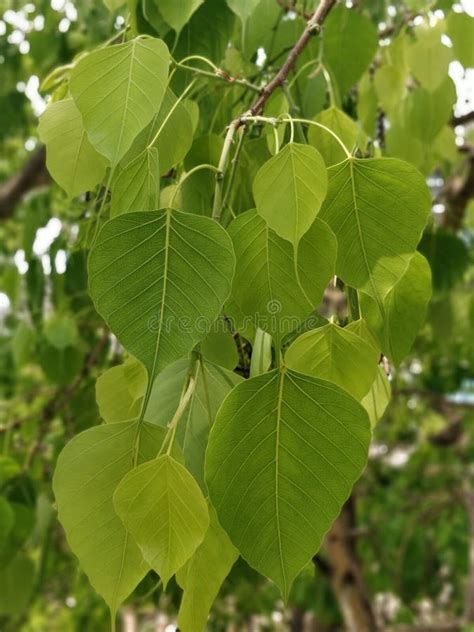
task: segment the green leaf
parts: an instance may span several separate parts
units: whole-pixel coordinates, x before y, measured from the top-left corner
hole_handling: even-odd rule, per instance
[[[133,359],[123,364],[109,368],[99,376],[96,382],[96,399],[101,418],[107,422],[119,422],[134,419],[138,417],[147,380],[146,372],[143,366],[137,361]]]
[[[66,192],[69,197],[73,197],[94,188],[104,177],[107,165],[107,160],[95,150],[89,141],[82,123],[82,117],[73,100],[70,98],[50,104],[40,118],[38,132],[41,140],[46,145],[47,155],[46,163],[48,170],[53,178]]]
[[[378,366],[375,379],[369,391],[361,401],[361,403],[368,413],[372,429],[382,417],[387,407],[391,397],[391,390],[390,383],[382,366]]]
[[[196,549],[203,540],[209,524],[209,515],[205,500],[199,487],[187,470],[170,456],[163,455],[130,471],[121,481],[114,494],[114,506],[123,523],[139,546],[145,559],[159,575],[165,588],[169,580],[193,554]]]
[[[79,336],[75,320],[70,316],[64,316],[54,315],[48,319],[44,325],[44,330],[43,332],[46,339],[52,346],[59,350],[62,350],[69,346],[75,346],[78,342]]]
[[[262,329],[257,328],[252,348],[252,352],[250,370],[250,377],[255,377],[264,373],[270,369],[272,361],[272,337]]]
[[[232,544],[226,533],[219,524],[214,509],[209,507],[210,523],[204,539],[197,549],[192,557],[177,573],[177,579],[178,583],[184,591],[178,615],[178,621],[179,629],[183,632],[201,632],[205,628],[209,612],[223,582],[238,557],[238,551]]]
[[[232,11],[240,18],[243,23],[245,23],[251,15],[261,0],[227,0],[227,4]]]
[[[3,548],[4,547],[13,528],[15,523],[15,515],[13,510],[9,502],[4,498],[0,496],[0,554]]]
[[[184,158],[192,145],[193,135],[193,123],[187,105],[184,101],[178,101],[176,96],[169,87],[165,93],[163,101],[159,110],[150,123],[135,139],[130,149],[122,160],[122,165],[126,165],[141,154],[151,145],[158,150],[160,175],[166,174]]]
[[[441,31],[439,27],[427,26],[422,26],[415,29],[416,39],[406,50],[406,56],[409,67],[412,73],[422,86],[431,92],[438,88],[447,75],[450,62],[452,58],[451,50],[441,42]]]
[[[338,514],[352,487],[365,466],[370,438],[369,420],[363,407],[340,388],[323,380],[301,375],[290,370],[282,369],[246,380],[232,391],[221,406],[210,436],[206,460],[206,477],[212,502],[222,526],[248,563],[277,584],[286,600],[293,580],[317,551],[326,532]]]
[[[356,123],[342,111],[333,106],[318,114],[313,120],[320,123],[332,130],[341,140],[350,151],[355,144],[358,136],[358,131]],[[326,131],[311,124],[308,133],[308,142],[316,148],[321,154],[328,168],[346,159],[346,155],[340,144]]]
[[[196,383],[192,398],[178,426],[176,438],[183,450],[185,465],[200,485],[202,489],[206,489],[204,478],[204,461],[209,432],[213,424],[219,407],[227,394],[236,385],[243,380],[240,376],[217,365],[210,363],[200,356],[195,377]],[[165,427],[169,424],[178,406],[189,368],[189,361],[187,357],[171,364],[160,373],[155,381],[145,415],[146,420]]]
[[[124,422],[91,428],[74,437],[66,446],[59,456],[53,480],[53,488],[58,508],[58,517],[66,532],[67,540],[94,588],[105,599],[113,614],[123,601],[134,589],[149,569],[135,543],[123,527],[113,508],[112,496],[117,485],[133,467],[133,456],[137,434],[137,423]],[[139,460],[143,462],[156,456],[164,438],[164,429],[144,423],[141,429],[139,448]]]
[[[357,114],[363,129],[370,137],[374,138],[378,111],[378,100],[373,81],[371,76],[368,71],[362,78],[358,86]]]
[[[14,362],[16,367],[20,367],[29,361],[30,358],[33,351],[36,338],[35,330],[24,321],[20,321],[16,327],[11,342],[11,346]]]
[[[448,75],[441,84],[433,91],[422,88],[418,88],[410,92],[405,101],[402,108],[402,123],[413,137],[418,138],[427,143],[432,142],[436,137],[444,126],[451,119],[453,112],[453,107],[456,101],[456,88],[451,78]]]
[[[340,97],[343,97],[356,82],[360,79],[372,60],[378,48],[378,38],[377,29],[371,21],[359,12],[338,5],[332,10],[324,24],[323,39],[323,59],[331,74],[335,79],[339,88]]]
[[[211,331],[201,343],[200,350],[205,359],[212,363],[223,367],[229,370],[233,370],[238,365],[239,359],[236,343],[231,333],[224,331]]]
[[[470,260],[469,250],[464,240],[446,229],[438,228],[440,229],[425,231],[419,246],[419,250],[429,261],[432,273],[433,285],[434,290],[438,292],[446,292],[452,289],[457,283],[461,282],[465,273],[468,268]]]
[[[348,285],[365,291],[378,301],[396,284],[408,265],[408,257],[414,252],[431,209],[431,195],[420,173],[409,164],[395,159],[379,158],[361,160],[352,158],[329,169],[330,179],[328,195],[320,215],[330,225],[338,240],[338,257],[335,271]]]
[[[6,615],[12,617],[18,617],[26,612],[32,595],[35,578],[35,565],[30,559],[20,554],[6,565],[2,565],[0,569],[0,615]]]
[[[374,87],[380,104],[384,111],[389,113],[398,108],[405,95],[406,90],[405,85],[405,77],[402,71],[395,66],[385,65],[377,70],[374,79]]]
[[[111,217],[131,211],[153,210],[159,207],[160,187],[160,172],[158,151],[155,147],[147,148],[123,168],[116,177],[112,185],[112,192]]]
[[[416,252],[403,275],[393,288],[385,296],[381,307],[374,301],[362,293],[359,296],[361,311],[370,328],[378,338],[383,352],[395,365],[399,365],[402,360],[408,353],[421,326],[425,320],[427,307],[431,296],[431,272],[428,262],[420,253]]]
[[[447,20],[447,32],[453,45],[453,50],[454,58],[458,60],[462,64],[464,68],[470,68],[474,67],[474,47],[471,45],[474,40],[474,21],[471,15],[464,13],[457,13],[453,11],[449,13]]]
[[[104,224],[89,258],[89,282],[90,292],[98,311],[127,350],[144,364],[151,380],[163,368],[189,351],[211,328],[229,294],[234,268],[234,255],[231,241],[224,229],[209,218],[195,216],[169,209],[160,211],[128,213],[117,217]]]
[[[295,248],[301,238],[308,230],[316,217],[327,192],[327,172],[322,158],[318,151],[311,146],[294,143],[289,143],[280,152],[265,163],[256,174],[253,187],[254,196],[258,213],[279,236],[292,242]]]
[[[166,89],[170,59],[167,47],[161,40],[144,37],[140,37],[128,42],[96,50],[81,59],[72,72],[70,82],[71,93],[80,112],[89,140],[96,150],[108,158],[114,168],[130,147],[135,137],[150,121],[161,105]]]
[[[161,14],[165,21],[178,33],[181,31],[184,26],[189,20],[193,14],[205,0],[182,0],[178,3],[174,0],[155,0]]]
[[[238,263],[232,290],[232,296],[246,316],[250,316],[256,326],[271,334],[278,340],[298,327],[304,318],[312,312],[321,300],[324,289],[333,274],[336,255],[335,237],[323,221],[316,219],[308,231],[302,238],[298,247],[296,260],[292,245],[272,231],[255,211],[251,210],[241,215],[230,224],[229,233],[232,238]]]
[[[375,378],[379,356],[378,351],[369,343],[352,331],[340,327],[329,322],[327,325],[305,333],[298,337],[287,350],[285,356],[285,362],[288,367],[301,373],[333,382],[345,390],[355,398],[360,401],[368,392]]]

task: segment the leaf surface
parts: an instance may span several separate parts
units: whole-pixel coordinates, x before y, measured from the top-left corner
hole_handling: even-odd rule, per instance
[[[159,207],[160,187],[160,179],[159,156],[158,151],[155,147],[147,148],[122,169],[114,180],[112,187],[111,217],[131,211],[153,210]]]
[[[326,126],[336,134],[350,151],[355,144],[358,136],[358,131],[356,122],[339,109],[333,106],[323,111],[316,116],[314,120]],[[326,131],[314,125],[310,125],[308,132],[308,142],[316,148],[321,154],[325,162],[327,167],[329,167],[342,161],[346,158],[346,154],[339,143]]]

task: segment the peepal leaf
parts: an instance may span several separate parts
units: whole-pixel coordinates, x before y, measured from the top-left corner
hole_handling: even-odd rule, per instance
[[[230,571],[239,554],[237,549],[233,546],[229,538],[218,522],[214,509],[209,507],[210,523],[204,539],[195,552],[193,556],[178,572],[176,578],[178,583],[184,590],[178,616],[178,624],[181,632],[199,632],[204,630],[209,612],[223,582]]]
[[[211,499],[220,523],[242,555],[251,566],[274,581],[287,599],[293,580],[318,549],[326,532],[338,514],[352,487],[365,466],[370,438],[369,420],[363,407],[342,389],[328,382],[282,369],[243,381],[228,395],[221,407],[210,435],[206,461],[206,477]]]
[[[163,455],[130,471],[121,481],[114,494],[114,506],[118,515],[140,548],[145,559],[159,575],[165,587],[172,576],[192,555],[204,538],[209,522],[208,509],[200,488],[187,470],[170,456]]]
[[[416,249],[431,208],[431,196],[422,176],[412,165],[396,159],[387,158],[359,159],[351,158],[329,169],[330,179],[328,194],[320,214],[321,218],[329,224],[338,239],[338,257],[335,271],[348,285],[364,291],[378,301],[394,286],[406,270],[410,256]]]
[[[253,186],[253,190],[257,211],[270,227],[281,237],[292,242],[295,248],[301,238],[308,230],[316,217],[327,192],[327,172],[323,159],[317,150],[310,146],[293,143],[288,143],[280,152],[265,163],[256,174]]]
[[[357,124],[343,112],[336,107],[332,106],[318,114],[313,120],[324,125],[334,132],[350,151],[356,142],[358,134]],[[310,124],[308,132],[308,142],[316,148],[321,154],[325,162],[327,167],[329,167],[342,161],[347,157],[340,144],[325,130]]]
[[[229,294],[234,268],[234,255],[231,241],[224,229],[210,219],[168,209],[159,211],[129,213],[118,216],[104,225],[89,258],[89,282],[90,292],[98,311],[127,350],[144,364],[151,380],[164,367],[186,354],[211,328]]]
[[[302,373],[327,380],[338,385],[359,400],[368,392],[375,378],[380,353],[370,344],[355,333],[331,323],[305,333],[298,337],[287,350],[285,356],[285,362],[289,368]]]
[[[150,121],[159,108],[164,96],[167,83],[170,58],[166,45],[160,40],[147,37],[139,37],[129,42],[96,50],[81,59],[75,67],[71,75],[70,84],[71,93],[80,112],[89,140],[96,150],[108,158],[114,168],[130,147],[135,137]]]
[[[377,367],[376,377],[369,391],[361,401],[369,416],[372,429],[382,417],[390,400],[391,394],[391,388],[390,383],[386,375],[383,366]]]
[[[152,210],[159,207],[160,181],[159,156],[157,148],[147,148],[121,170],[113,182],[112,189],[111,217],[127,212],[133,211]]]
[[[94,188],[104,177],[107,165],[107,160],[95,150],[89,141],[82,123],[81,115],[73,100],[70,98],[50,104],[40,118],[38,129],[39,136],[46,146],[46,162],[48,170],[56,182],[65,190],[69,197],[73,197]]]
[[[336,242],[333,234],[326,224],[317,218],[307,232],[301,239],[297,248],[297,259],[291,244],[277,235],[254,210],[242,214],[232,222],[229,228],[238,262],[232,290],[232,296],[245,315],[250,315],[256,326],[270,333],[278,340],[298,326],[304,318],[312,312],[321,300],[324,289],[334,272],[334,265],[336,257]]]
[[[180,0],[180,2],[176,2],[176,0],[159,0],[158,4],[160,12],[164,20],[178,33],[189,20],[193,14],[205,0]]]
[[[124,528],[113,507],[113,494],[119,482],[132,469],[134,448],[137,430],[137,423],[124,422],[90,428],[76,436],[68,443],[59,456],[53,480],[53,488],[58,508],[58,517],[65,530],[68,542],[95,590],[103,597],[113,613],[141,580],[149,569],[138,547]],[[145,423],[141,431],[139,458],[141,462],[155,457],[164,439],[165,430]]]

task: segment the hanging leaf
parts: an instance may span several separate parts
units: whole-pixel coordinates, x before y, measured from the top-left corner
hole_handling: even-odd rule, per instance
[[[363,160],[351,159],[329,169],[330,181],[328,195],[321,212],[321,218],[326,221],[337,236],[338,244],[337,274],[350,286],[363,290],[378,301],[394,286],[406,270],[410,255],[414,252],[431,209],[431,196],[420,173],[409,164],[395,159],[376,158]]]
[[[201,632],[205,628],[209,612],[222,583],[230,571],[238,556],[238,551],[232,544],[229,538],[218,522],[214,509],[209,506],[210,523],[204,539],[196,550],[194,554],[178,572],[176,577],[179,584],[184,591],[178,615],[178,624],[181,632]]]
[[[331,11],[324,26],[323,41],[323,61],[336,81],[339,91],[340,97],[344,96],[359,79],[368,67],[376,52],[378,44],[378,36],[376,27],[368,18],[356,11],[347,8],[342,5],[338,5]]]
[[[98,311],[127,350],[144,364],[151,380],[163,368],[189,351],[211,328],[229,294],[234,268],[234,255],[231,241],[224,229],[210,219],[169,210],[131,213],[119,216],[105,223],[89,258],[89,282],[90,292]]]
[[[160,0],[157,3],[160,12],[165,21],[179,34],[184,26],[190,19],[193,14],[205,0],[182,0],[178,3],[174,0]]]
[[[277,584],[286,600],[294,578],[317,551],[327,530],[339,512],[353,485],[365,466],[370,438],[369,420],[363,407],[340,388],[328,382],[281,369],[244,381],[229,394],[220,409],[210,436],[206,460],[206,477],[212,502],[222,526],[248,563]]]
[[[312,312],[321,300],[324,289],[334,272],[334,263],[336,256],[335,238],[325,223],[317,219],[300,241],[295,259],[293,247],[268,227],[256,211],[252,210],[240,215],[228,228],[233,241],[238,264],[232,290],[233,297],[245,315],[251,316],[256,326],[270,333],[278,340],[298,327],[304,318]]]
[[[273,157],[260,168],[255,177],[253,188],[257,211],[266,222],[279,236],[292,242],[295,248],[301,238],[308,230],[316,217],[327,192],[327,172],[322,158],[318,151],[311,146],[294,143],[288,143],[277,155]]]
[[[242,23],[245,23],[251,15],[261,0],[227,0],[227,4],[232,11],[241,19]]]
[[[474,21],[471,15],[464,13],[458,13],[451,11],[448,16],[447,21],[447,32],[452,43],[453,47],[453,52],[454,58],[458,60],[466,68],[474,68],[474,50],[472,44],[474,40]]]
[[[123,527],[113,508],[112,496],[119,482],[133,468],[133,455],[137,434],[137,423],[124,422],[91,428],[76,436],[68,443],[59,456],[53,480],[53,488],[58,508],[58,517],[65,530],[69,545],[78,558],[84,571],[95,589],[105,600],[113,614],[126,597],[131,593],[150,568],[144,561],[138,547]],[[165,435],[164,429],[144,423],[142,427],[139,448],[139,461],[143,462],[155,457],[159,450]]]
[[[358,130],[355,122],[343,112],[333,106],[317,115],[314,120],[322,124],[327,127],[335,133],[350,151],[355,144],[358,136]],[[329,167],[342,161],[347,157],[340,144],[325,130],[310,124],[308,132],[308,142],[314,146],[321,154],[325,162],[327,167]]]
[[[112,192],[111,217],[124,213],[132,211],[152,210],[159,207],[160,187],[160,175],[158,150],[153,147],[147,148],[121,170],[112,184]]]
[[[200,348],[201,353],[207,361],[225,368],[231,371],[238,365],[239,359],[236,343],[232,334],[227,331],[211,331],[201,343]]]
[[[193,554],[196,549],[203,540],[209,524],[209,515],[205,500],[199,487],[187,470],[170,456],[163,455],[130,471],[121,481],[114,494],[114,506],[118,515],[142,551],[144,558],[159,575],[165,588],[173,575]]]
[[[361,292],[359,299],[362,313],[369,326],[379,339],[383,353],[396,365],[407,355],[421,326],[425,319],[427,306],[431,296],[431,274],[429,264],[423,256],[417,252],[411,259],[407,269],[395,285],[384,298],[381,306]]]
[[[407,49],[406,56],[409,68],[417,80],[423,87],[432,92],[440,85],[448,73],[449,64],[452,58],[452,51],[440,41],[442,32],[439,26],[435,27],[421,26],[415,29],[416,41],[412,43]]]
[[[38,127],[38,133],[47,150],[47,168],[54,179],[66,192],[70,198],[92,189],[103,180],[108,162],[104,157],[96,151],[89,141],[82,123],[81,115],[72,98],[50,104],[41,117]]]
[[[133,359],[123,364],[109,368],[96,380],[96,400],[101,418],[106,422],[117,422],[135,419],[139,414],[147,380],[146,372],[143,366],[137,361]]]
[[[227,394],[236,385],[243,380],[240,376],[217,365],[210,363],[200,355],[195,378],[196,382],[192,398],[185,411],[177,429],[176,438],[184,453],[184,461],[187,468],[202,488],[206,490],[204,479],[204,461],[209,432],[213,424],[219,407]],[[178,406],[183,387],[187,378],[189,367],[189,358],[184,358],[167,366],[159,375],[154,384],[145,416],[146,420],[165,427],[169,424]]]
[[[299,372],[333,382],[345,390],[355,398],[361,400],[368,392],[375,378],[380,353],[370,344],[354,332],[330,323],[324,326],[303,334],[296,339],[287,350],[285,356],[285,362],[289,368]]]
[[[375,379],[369,391],[361,401],[361,403],[367,411],[372,429],[382,417],[387,407],[391,397],[391,390],[390,383],[382,366],[378,366]]]
[[[81,59],[72,72],[70,82],[70,89],[76,105],[80,112],[90,142],[96,150],[108,158],[114,168],[130,147],[135,137],[150,121],[159,108],[165,93],[170,59],[167,47],[161,40],[145,37],[139,37],[129,42],[96,50]]]
[[[402,112],[403,116],[402,121],[408,132],[411,136],[427,143],[432,142],[451,118],[453,113],[453,107],[456,101],[456,89],[451,77],[446,77],[442,83],[433,91],[422,88],[417,88],[409,93],[402,107]]]

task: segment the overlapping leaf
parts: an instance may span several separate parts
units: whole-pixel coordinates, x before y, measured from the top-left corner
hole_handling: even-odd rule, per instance
[[[100,233],[89,260],[89,282],[90,292],[98,311],[127,350],[144,364],[152,380],[161,369],[188,352],[211,328],[230,292],[234,266],[234,255],[231,241],[224,229],[210,219],[170,210],[130,213],[116,217],[106,223]]]
[[[159,207],[160,187],[160,180],[159,157],[158,151],[155,147],[147,148],[121,170],[113,184],[112,189],[111,217],[130,211],[152,210]]]
[[[365,465],[370,437],[369,421],[365,410],[347,393],[331,383],[283,369],[246,380],[232,391],[221,406],[210,436],[206,460],[206,476],[211,498],[221,524],[248,563],[277,584],[286,600],[294,578],[317,551],[325,533],[339,512],[355,481],[360,475]]]

